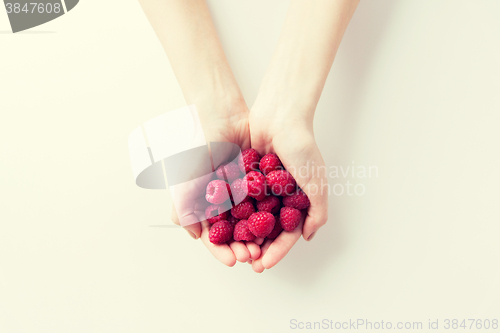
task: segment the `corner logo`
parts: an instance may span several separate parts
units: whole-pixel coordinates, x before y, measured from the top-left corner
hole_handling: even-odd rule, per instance
[[[29,29],[55,19],[63,15],[71,10],[78,4],[79,0],[28,0],[4,0],[5,6],[13,33]]]

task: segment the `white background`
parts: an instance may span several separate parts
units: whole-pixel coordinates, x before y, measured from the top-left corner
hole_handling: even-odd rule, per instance
[[[363,319],[396,322],[438,320],[442,332],[445,319],[500,319],[499,169],[500,117],[500,1],[395,1],[362,1],[346,33],[318,107],[315,122],[316,136],[328,166],[378,166],[378,178],[330,178],[330,183],[362,183],[366,189],[364,196],[330,196],[330,220],[309,244],[301,240],[278,266],[258,276],[244,263],[229,269],[216,261],[203,246],[180,229],[150,226],[169,224],[170,197],[167,191],[140,189],[134,185],[126,142],[130,131],[150,118],[186,104],[164,53],[136,0],[85,0],[63,17],[23,33],[11,34],[5,10],[0,12],[0,332],[290,332],[290,320],[306,321]],[[251,106],[283,22],[288,1],[209,1],[230,63]]]

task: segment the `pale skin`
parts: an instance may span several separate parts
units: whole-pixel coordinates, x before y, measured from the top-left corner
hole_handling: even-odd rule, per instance
[[[284,232],[274,241],[258,239],[253,242],[233,242],[228,245],[214,245],[208,241],[209,225],[207,221],[184,227],[193,238],[200,239],[214,256],[225,265],[232,266],[238,261],[250,263],[254,271],[259,273],[271,268],[281,261],[301,236],[309,242],[328,219],[328,194],[320,189],[327,184],[326,174],[314,172],[300,175],[297,171],[308,163],[320,166],[325,164],[315,141],[313,129],[314,114],[326,80],[342,38],[359,0],[291,0],[284,25],[276,48],[260,87],[258,95],[252,107],[248,108],[225,56],[205,0],[139,0],[141,5],[164,48],[188,104],[196,104],[207,142],[225,141],[238,144],[242,149],[252,147],[262,155],[272,152],[279,156],[286,169],[290,171],[311,201],[311,205],[297,229],[292,232]],[[172,222],[179,224],[179,220],[173,209]]]

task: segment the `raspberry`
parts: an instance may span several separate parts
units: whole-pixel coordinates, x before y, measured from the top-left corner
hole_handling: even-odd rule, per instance
[[[279,158],[276,154],[270,153],[271,154],[266,154],[260,161],[260,165],[259,167],[263,174],[266,175],[272,171],[279,170],[283,167],[281,162]]]
[[[282,231],[283,229],[280,222],[279,216],[274,218],[276,219],[276,222],[273,229],[269,235],[265,238],[273,240],[277,238]]]
[[[274,196],[271,195],[262,200],[257,202],[257,209],[258,211],[262,211],[269,212],[273,214],[277,214],[279,212],[280,206],[280,201],[278,197]]]
[[[212,224],[221,220],[227,220],[230,216],[228,207],[221,205],[211,205],[206,208],[205,212],[205,216],[209,223]]]
[[[238,178],[240,175],[240,170],[238,166],[233,162],[228,162],[230,163],[225,163],[220,165],[216,170],[217,179],[226,180],[229,182],[231,182]]]
[[[241,171],[246,174],[247,173],[253,170],[259,170],[259,166],[260,156],[256,150],[251,148],[250,149],[246,149],[242,151],[241,156],[238,161],[238,165]]]
[[[296,182],[292,175],[288,171],[284,170],[276,170],[269,173],[266,177],[266,182],[270,189],[272,194],[277,195],[285,196],[290,195],[294,193],[296,189]]]
[[[283,198],[283,205],[287,207],[291,207],[297,209],[305,209],[309,207],[310,206],[310,202],[307,196],[303,191],[299,189],[294,193],[291,195],[287,197]]]
[[[246,202],[251,202],[253,205],[255,202],[254,198],[252,198],[248,196],[246,196],[244,200],[239,203]]]
[[[235,225],[233,234],[235,242],[236,241],[252,241],[256,238],[254,234],[250,232],[249,228],[248,227],[248,221],[244,219],[240,221]]]
[[[248,198],[248,190],[247,188],[242,186],[243,180],[244,179],[235,179],[231,184],[231,189],[233,200],[235,204],[238,204],[242,202]]]
[[[260,173],[256,171],[251,171],[246,174],[244,178],[243,177],[242,187],[248,189],[248,195],[258,200],[263,200],[266,196],[266,180],[265,176]]]
[[[234,225],[238,222],[241,221],[230,214],[229,215],[229,216],[227,220],[229,222]]]
[[[214,180],[207,184],[206,195],[205,197],[207,201],[213,204],[220,204],[229,199],[231,191],[229,184],[222,180]]]
[[[211,243],[216,244],[222,244],[227,242],[231,240],[233,235],[233,230],[234,228],[232,224],[225,220],[223,220],[213,224],[209,232],[209,239]]]
[[[251,215],[248,220],[248,227],[251,232],[257,237],[263,238],[270,234],[274,227],[275,223],[275,217],[271,213],[265,212],[258,212]]]
[[[299,225],[301,218],[301,212],[298,210],[294,208],[288,207],[283,207],[280,211],[280,220],[282,228],[286,231],[292,231]]]
[[[260,195],[254,198],[258,201],[260,201],[266,198],[267,196],[264,190],[261,194],[262,195]]]
[[[235,206],[231,209],[231,215],[239,219],[248,219],[252,213],[253,214],[255,211],[255,209],[252,203],[247,201],[248,202],[243,202]]]

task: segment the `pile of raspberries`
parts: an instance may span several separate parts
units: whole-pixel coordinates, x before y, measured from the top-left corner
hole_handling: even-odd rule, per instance
[[[233,162],[225,163],[219,166],[216,171],[217,180],[213,180],[207,185],[205,198],[211,205],[205,210],[205,215],[211,226],[209,234],[210,241],[215,244],[222,244],[232,241],[252,241],[256,238],[265,238],[274,240],[283,230],[292,231],[299,225],[302,215],[301,210],[307,209],[310,204],[308,197],[296,184],[295,180],[289,172],[285,170],[280,160],[276,154],[267,154],[261,158],[256,149],[246,149],[242,153],[237,165]],[[235,205],[230,209],[231,202]]]

